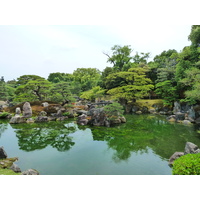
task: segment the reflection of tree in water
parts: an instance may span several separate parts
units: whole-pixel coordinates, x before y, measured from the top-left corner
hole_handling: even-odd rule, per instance
[[[162,116],[141,115],[139,116],[129,115],[131,116],[127,116],[127,123],[117,126],[108,128],[104,127],[95,127],[91,129],[93,134],[93,139],[100,141],[106,141],[109,148],[111,148],[116,151],[113,155],[113,159],[116,163],[122,160],[128,160],[133,152],[142,154],[143,153],[148,153],[148,149],[151,148],[155,154],[160,155],[161,159],[168,160],[173,153],[177,151],[183,151],[186,142],[190,141],[200,146],[200,139],[196,136],[194,132],[194,128],[190,126],[184,126],[180,124],[171,124],[166,121],[166,117]]]
[[[8,127],[8,124],[6,123],[2,123],[0,120],[0,138],[2,134]]]
[[[131,134],[126,128],[125,130],[124,124],[120,126],[106,128],[104,127],[92,128],[93,138],[95,140],[102,140],[107,142],[108,147],[114,150],[115,150],[115,152],[112,157],[115,162],[119,162],[122,160],[127,160],[131,157],[131,153],[134,152],[138,152],[143,153],[147,152],[147,145],[148,147],[146,140],[144,140],[144,136],[142,139],[133,133]]]
[[[75,143],[72,141],[72,137],[68,136],[71,133],[75,132],[77,128],[75,124],[69,123],[71,124],[66,124],[58,122],[52,122],[48,123],[34,124],[26,125],[25,123],[23,128],[23,124],[19,129],[15,130],[19,145],[20,149],[27,151],[33,151],[38,149],[42,149],[50,145],[54,148],[55,148],[59,151],[66,151],[70,149]],[[19,128],[19,127],[15,126],[15,128]]]

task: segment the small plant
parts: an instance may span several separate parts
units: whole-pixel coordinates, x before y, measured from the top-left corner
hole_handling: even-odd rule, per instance
[[[0,118],[2,119],[4,119],[9,115],[11,114],[7,112],[2,112],[1,114],[0,112]]]
[[[189,154],[182,156],[174,161],[172,173],[174,175],[200,175],[200,154]]]
[[[108,118],[108,119],[113,120],[114,120],[120,116],[123,116],[124,111],[123,109],[123,105],[122,107],[119,103],[115,102],[114,103],[107,105],[104,107],[104,111]]]
[[[65,112],[64,114],[63,112],[63,116],[69,116],[71,114],[69,112]]]

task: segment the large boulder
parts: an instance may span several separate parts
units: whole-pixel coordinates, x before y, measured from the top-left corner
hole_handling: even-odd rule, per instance
[[[10,168],[12,170],[17,173],[21,172],[21,170],[14,162]]]
[[[91,119],[89,123],[92,125],[97,126],[110,126],[110,124],[109,120],[108,120],[103,108],[93,108],[88,111],[88,115],[92,116],[91,117]]]
[[[173,113],[176,114],[180,112],[181,112],[181,106],[179,102],[174,102],[174,104]]]
[[[39,172],[37,170],[31,169],[29,169],[27,170],[23,172],[22,171],[22,175],[39,175]]]
[[[187,142],[185,147],[184,154],[193,154],[200,153],[200,150],[197,145],[194,144],[190,142]]]
[[[176,152],[170,157],[169,161],[169,165],[173,165],[173,162],[180,157],[184,155],[184,152]]]
[[[0,147],[0,159],[4,159],[8,157],[7,156],[6,152],[5,152],[3,147]]]
[[[26,102],[23,106],[23,117],[28,118],[32,116],[32,109],[29,102]]]
[[[26,121],[26,120],[23,116],[15,115],[15,116],[11,118],[9,122],[10,124],[14,124],[25,123]]]
[[[20,107],[17,107],[15,110],[16,115],[20,115],[21,114],[21,110]]]
[[[87,125],[88,123],[87,115],[83,114],[79,116],[78,115],[77,123],[81,125]]]

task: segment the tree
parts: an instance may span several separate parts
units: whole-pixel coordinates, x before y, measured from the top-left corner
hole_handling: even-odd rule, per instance
[[[193,25],[191,28],[191,32],[189,36],[188,35],[188,39],[192,42],[192,45],[199,46],[200,46],[200,25]]]
[[[108,58],[107,62],[108,62],[114,65],[113,66],[114,71],[125,71],[123,70],[130,68],[130,62],[132,58],[131,54],[132,52],[132,48],[131,50],[130,45],[128,45],[121,47],[120,45],[116,45],[110,49],[113,51],[111,56],[107,53],[104,52],[104,53]]]
[[[51,95],[50,94],[50,99],[57,102],[62,103],[63,106],[64,104],[74,102],[75,100],[72,95],[72,93],[71,93],[69,84],[66,82],[61,82],[54,84],[50,91]]]
[[[100,79],[101,73],[98,69],[94,68],[77,68],[73,73],[74,78],[74,82],[75,84],[79,84],[81,85],[81,89],[82,93],[83,91],[87,91],[91,89],[96,86],[97,86],[98,83]]]
[[[187,87],[187,90],[185,92],[186,98],[183,100],[192,104],[197,103],[195,102],[200,101],[200,92],[199,94],[200,88],[200,69],[194,67],[190,69],[185,71],[185,75],[186,77],[180,81],[183,84]]]
[[[171,105],[178,97],[177,91],[177,87],[173,85],[172,81],[168,80],[165,80],[165,81],[157,83],[156,86],[156,91],[155,89],[156,94],[157,94],[162,98],[164,99],[165,104],[167,104]]]
[[[97,86],[88,91],[83,92],[80,97],[84,99],[90,100],[90,101],[94,102],[96,98],[101,99],[101,97],[103,97],[105,93],[105,90],[100,87],[101,86]]]
[[[15,91],[16,97],[14,100],[14,101],[19,102],[27,101],[31,101],[40,100],[38,101],[47,100],[49,93],[49,88],[51,87],[51,83],[44,78],[39,76],[33,75],[24,75],[18,78],[18,83],[19,85]]]
[[[120,86],[110,89],[107,93],[111,95],[115,98],[119,100],[119,101],[122,105],[126,105],[128,102],[128,101],[132,102],[137,101],[135,100],[145,97],[143,96],[147,96],[149,91],[155,87],[151,84],[151,80],[150,79],[146,77],[146,73],[148,70],[145,66],[144,68],[137,66],[139,67],[130,68],[128,72],[120,72],[115,74],[114,79],[119,78],[120,78],[124,81],[122,81]]]
[[[71,74],[57,72],[55,73],[50,73],[47,80],[53,83],[54,83],[63,82],[61,81],[69,82],[73,81],[73,75]]]

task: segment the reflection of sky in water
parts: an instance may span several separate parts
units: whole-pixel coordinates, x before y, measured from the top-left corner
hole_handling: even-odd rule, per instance
[[[168,165],[168,158],[176,151],[183,151],[184,147],[186,141],[196,142],[197,146],[200,142],[197,137],[193,126],[185,126],[178,124],[169,124],[164,118],[157,116],[143,115],[141,116],[127,116],[127,123],[119,126],[107,128],[105,127],[91,127],[79,126],[72,122],[55,122],[32,124],[16,125],[12,126],[9,124],[0,124],[0,146],[3,146],[9,157],[20,157],[17,163],[22,170],[30,168],[35,168],[42,174],[134,174],[171,174],[171,170]]]

